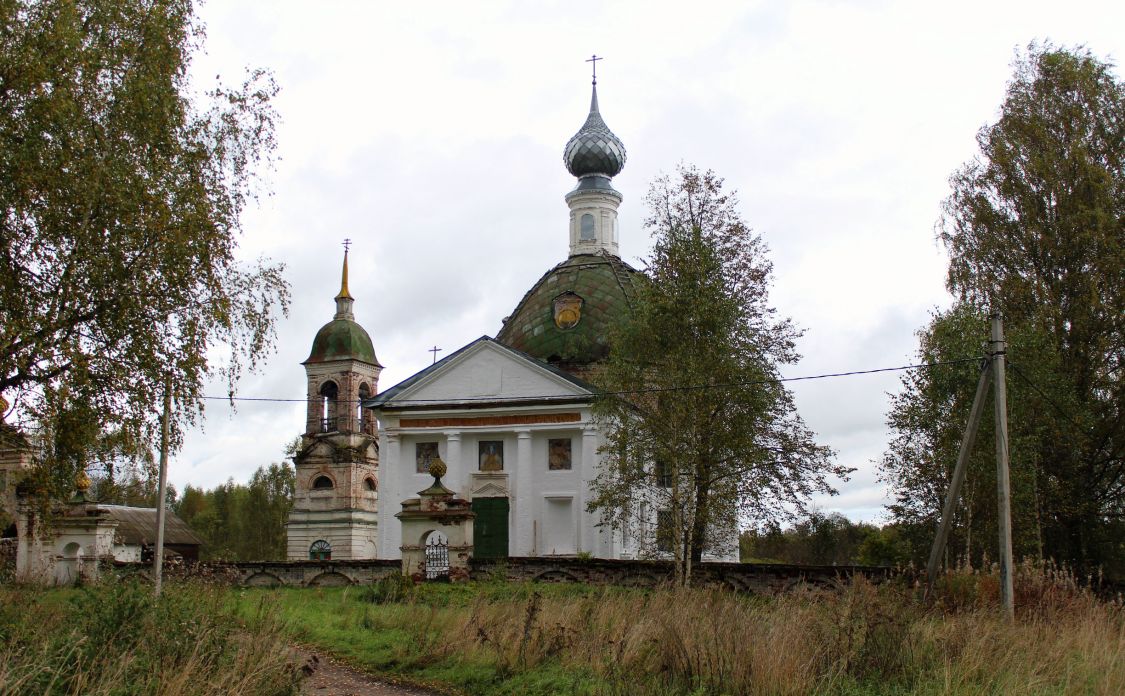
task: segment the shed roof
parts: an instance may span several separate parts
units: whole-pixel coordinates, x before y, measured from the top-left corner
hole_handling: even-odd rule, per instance
[[[106,513],[109,518],[118,522],[117,535],[122,543],[132,545],[147,545],[155,543],[157,516],[157,509],[114,505],[99,504],[97,509]],[[203,541],[184,521],[169,510],[166,515],[164,541],[165,545],[202,545]]]

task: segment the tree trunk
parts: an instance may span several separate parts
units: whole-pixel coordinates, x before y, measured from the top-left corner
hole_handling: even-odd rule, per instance
[[[706,535],[709,517],[710,491],[708,484],[709,478],[706,474],[709,468],[706,461],[701,458],[696,465],[695,475],[694,508],[695,512],[691,530],[690,547],[690,557],[694,563],[701,563],[703,550],[706,543]]]

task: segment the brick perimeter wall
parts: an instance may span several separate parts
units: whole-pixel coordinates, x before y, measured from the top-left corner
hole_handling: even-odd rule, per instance
[[[319,561],[203,563],[165,570],[169,577],[190,577],[243,586],[326,586],[371,584],[384,577],[400,573],[401,565],[399,560],[357,560],[353,561]],[[665,561],[612,560],[564,558],[513,558],[498,561],[474,559],[470,561],[470,577],[474,580],[500,579],[510,581],[571,582],[643,587],[653,587],[672,580],[674,576],[672,563]],[[842,566],[801,566],[774,564],[704,563],[695,567],[692,583],[696,585],[722,585],[741,592],[770,595],[806,587],[833,589],[843,587],[853,576],[862,575],[877,583],[902,573],[888,567]],[[138,573],[147,577],[152,569],[148,564],[115,564],[125,574]]]

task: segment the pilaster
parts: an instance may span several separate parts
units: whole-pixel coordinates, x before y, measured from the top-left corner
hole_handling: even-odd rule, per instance
[[[468,490],[470,475],[470,471],[464,467],[462,459],[462,450],[461,431],[457,430],[444,431],[446,439],[446,456],[444,460],[448,469],[447,478],[462,490]]]
[[[512,537],[515,541],[514,555],[526,556],[531,555],[533,543],[532,534],[533,530],[534,506],[532,487],[533,469],[530,428],[516,429],[517,441],[517,456],[516,465],[513,473],[515,477],[515,501],[513,519],[515,527]]]

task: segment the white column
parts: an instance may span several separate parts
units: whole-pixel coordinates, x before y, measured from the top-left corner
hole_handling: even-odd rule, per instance
[[[597,519],[596,514],[586,513],[586,505],[592,496],[591,491],[591,484],[596,476],[597,452],[597,429],[589,425],[583,431],[582,447],[581,476],[579,491],[578,507],[575,513],[577,518],[580,522],[579,551],[583,551],[597,554],[595,523]]]
[[[404,478],[408,474],[401,460],[401,441],[399,433],[389,433],[384,430],[385,444],[381,453],[380,464],[382,470],[382,480],[379,501],[379,526],[380,548],[377,554],[382,558],[401,558],[401,523],[394,515],[401,510],[401,503],[404,498],[403,490]]]
[[[516,465],[509,475],[515,478],[513,495],[514,501],[514,555],[523,556],[531,556],[532,546],[533,516],[533,492],[532,488],[533,466],[531,451],[531,431],[525,428],[516,430],[517,438],[517,456]]]
[[[446,456],[444,461],[447,465],[448,473],[445,486],[454,490],[460,497],[468,499],[469,495],[470,479],[469,472],[464,469],[462,462],[462,444],[460,431],[445,431],[446,443]]]

